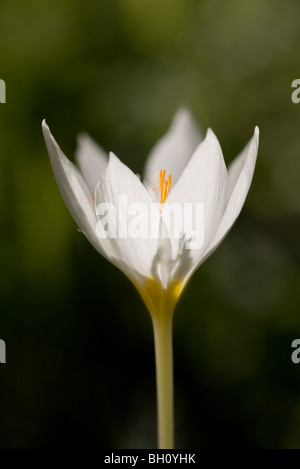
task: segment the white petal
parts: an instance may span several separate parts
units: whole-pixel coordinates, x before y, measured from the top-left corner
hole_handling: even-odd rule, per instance
[[[184,109],[180,109],[176,114],[173,119],[170,127],[166,134],[155,144],[148,157],[145,164],[144,177],[145,185],[150,188],[156,185],[156,174],[162,169],[166,169],[167,174],[172,174],[172,180],[174,184],[181,174],[195,150],[197,146],[202,141],[203,137],[193,118],[188,110]]]
[[[214,250],[223,239],[237,218],[243,206],[250,187],[253,176],[257,157],[259,138],[259,130],[256,126],[253,138],[251,140],[240,154],[231,164],[228,171],[229,177],[229,181],[227,193],[227,204],[223,215],[214,238],[209,246],[208,253],[209,254]]]
[[[113,246],[116,253],[115,264],[132,280],[136,282],[141,282],[144,277],[152,277],[152,271],[153,263],[157,249],[157,239],[151,239],[150,237],[133,239],[130,235],[123,231],[123,237],[120,237],[121,226],[119,216],[118,218],[120,198],[126,196],[127,209],[123,207],[120,213],[122,218],[132,204],[143,204],[150,215],[151,199],[146,189],[137,176],[112,153],[109,154],[109,162],[105,170],[101,173],[100,178],[95,191],[95,205],[96,209],[101,203],[111,203],[115,207],[117,215],[117,236],[114,238],[108,238]],[[127,230],[133,218],[130,214],[127,221],[123,218],[125,230]]]
[[[104,150],[88,135],[84,133],[80,133],[77,138],[77,146],[75,154],[75,160],[91,193],[94,194],[96,185],[99,179],[101,171],[104,170],[108,162],[108,156]]]
[[[228,169],[228,182],[226,194],[226,206],[218,227],[213,239],[204,254],[190,270],[186,276],[186,281],[199,266],[201,264],[209,257],[222,241],[230,229],[237,218],[243,206],[250,187],[254,172],[258,149],[259,137],[259,130],[256,126],[253,137],[243,150],[230,165]]]
[[[176,275],[182,277],[194,265],[196,265],[204,254],[211,241],[214,236],[224,210],[227,181],[227,172],[221,148],[217,139],[213,132],[209,129],[205,139],[198,147],[178,181],[168,194],[166,201],[170,206],[174,203],[179,203],[182,207],[182,213],[184,209],[183,203],[189,203],[193,208],[193,216],[195,212],[196,203],[203,204],[204,212],[204,243],[200,248],[188,250],[182,245],[182,241],[172,239],[173,249],[173,254],[180,257],[180,264],[176,270]],[[190,235],[183,230],[183,234],[188,238]]]
[[[42,124],[42,128],[51,163],[59,189],[70,212],[75,221],[85,235],[91,243],[101,254],[107,258],[110,256],[110,249],[109,244],[106,240],[101,244],[96,234],[96,228],[97,218],[94,209],[93,198],[77,168],[70,162],[59,147],[51,133],[49,128],[44,120]]]

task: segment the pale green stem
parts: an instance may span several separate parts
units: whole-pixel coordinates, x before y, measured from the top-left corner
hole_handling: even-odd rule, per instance
[[[172,315],[166,316],[162,315],[158,317],[152,314],[152,319],[154,334],[155,350],[156,372],[157,404],[158,428],[158,445],[159,449],[174,449],[174,420],[173,397],[173,362],[172,339]]]

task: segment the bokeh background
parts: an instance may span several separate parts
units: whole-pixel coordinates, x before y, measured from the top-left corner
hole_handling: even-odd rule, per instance
[[[251,137],[255,125],[260,126],[261,134],[258,162],[252,186],[241,216],[225,241],[193,276],[175,312],[174,332],[176,423],[177,448],[300,448],[300,366],[291,362],[291,342],[300,336],[300,255],[299,242],[300,106],[291,102],[291,82],[300,75],[300,3],[296,0],[88,0],[84,2],[67,0],[0,0],[0,78],[7,82],[7,103],[0,105],[0,337],[7,342],[7,364],[0,366],[0,448],[37,448],[44,447],[153,448],[156,444],[155,372],[151,323],[143,303],[126,277],[101,257],[80,234],[61,197],[52,172],[41,132],[41,121],[45,117],[65,153],[73,160],[78,131],[85,130],[107,150],[112,150],[137,173],[141,173],[146,156],[155,142],[166,130],[175,111],[181,106],[189,107],[204,131],[212,126],[220,141],[228,164]]]

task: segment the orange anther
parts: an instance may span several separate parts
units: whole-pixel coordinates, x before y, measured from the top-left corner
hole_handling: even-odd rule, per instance
[[[168,180],[165,180],[165,176],[166,170],[160,170],[160,201],[161,205],[165,202],[166,198],[171,186],[172,176],[171,174],[169,175]]]

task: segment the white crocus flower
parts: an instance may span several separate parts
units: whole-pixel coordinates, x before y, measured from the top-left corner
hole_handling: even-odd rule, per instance
[[[227,170],[220,145],[214,133],[209,129],[204,139],[189,112],[183,108],[175,116],[169,130],[156,144],[147,159],[144,174],[144,183],[112,153],[108,155],[86,134],[79,135],[76,158],[79,169],[66,158],[53,137],[45,121],[42,125],[45,141],[59,188],[71,214],[79,227],[91,243],[100,253],[124,272],[138,289],[153,319],[156,345],[157,377],[160,423],[159,421],[160,447],[170,447],[172,443],[171,394],[171,389],[163,390],[168,387],[172,371],[170,351],[171,344],[170,333],[166,334],[166,322],[170,323],[174,308],[183,289],[192,274],[216,248],[232,226],[241,211],[251,184],[257,155],[259,132],[257,126],[251,140]],[[156,220],[161,236],[157,237],[99,237],[97,230],[98,217],[96,208],[99,204],[106,203],[118,207],[120,198],[125,195],[128,205],[140,203],[151,213],[151,205],[158,201],[159,215]],[[203,205],[203,244],[195,249],[186,249],[190,233],[182,231],[180,238],[166,231],[165,224],[162,220],[165,205],[177,204],[178,209],[184,209],[184,204],[198,204]],[[158,358],[164,355],[170,355],[168,360]],[[170,348],[162,352],[163,347]]]
[[[157,142],[146,161],[143,184],[138,177],[111,152],[109,156],[88,136],[84,134],[79,135],[76,159],[79,170],[66,158],[53,137],[45,121],[42,125],[46,143],[57,182],[66,204],[79,227],[88,239],[100,253],[124,272],[136,286],[150,310],[156,309],[153,288],[161,301],[163,296],[175,304],[183,288],[194,271],[215,249],[225,236],[235,221],[241,210],[248,192],[252,178],[258,149],[258,128],[256,128],[253,138],[229,167],[227,172],[219,142],[213,132],[209,129],[204,140],[192,117],[187,110],[180,110],[175,116],[168,132]],[[127,195],[127,204],[142,203],[150,211],[152,202],[159,202],[162,196],[160,185],[156,178],[161,170],[166,170],[166,175],[172,175],[171,188],[167,188],[166,199],[169,205],[177,204],[181,207],[187,203],[202,203],[204,210],[204,243],[199,249],[186,249],[185,241],[189,234],[182,232],[182,238],[169,237],[169,238],[99,238],[97,231],[98,217],[95,208],[101,203],[111,203],[117,208],[120,196]]]

